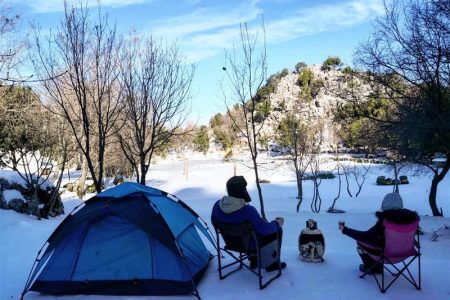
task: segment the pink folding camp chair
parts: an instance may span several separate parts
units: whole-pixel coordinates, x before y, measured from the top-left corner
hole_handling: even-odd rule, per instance
[[[384,249],[376,249],[382,254],[378,256],[367,252],[377,263],[376,263],[363,274],[359,278],[363,278],[368,274],[372,274],[375,279],[380,290],[383,294],[401,275],[419,291],[421,288],[420,241],[417,229],[419,222],[418,220],[409,224],[397,224],[384,220],[383,224],[385,232],[385,245]],[[418,261],[418,280],[416,281],[409,268],[413,261]],[[381,274],[381,281],[377,276],[374,270],[378,264],[383,264],[383,270]],[[389,272],[393,277],[390,281],[385,281],[385,270]]]

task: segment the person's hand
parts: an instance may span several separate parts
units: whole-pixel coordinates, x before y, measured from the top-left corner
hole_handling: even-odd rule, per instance
[[[341,221],[338,222],[338,227],[341,232],[342,232],[345,226],[345,222]]]
[[[284,223],[284,218],[282,217],[276,217],[275,220],[276,221],[278,222],[280,228],[281,227],[282,227]]]

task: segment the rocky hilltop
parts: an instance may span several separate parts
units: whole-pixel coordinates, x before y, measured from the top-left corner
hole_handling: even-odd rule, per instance
[[[319,65],[312,65],[304,68],[298,71],[292,71],[283,77],[279,78],[274,92],[269,95],[272,110],[269,118],[266,122],[263,131],[266,136],[273,136],[275,130],[280,120],[290,113],[293,113],[298,116],[308,125],[319,124],[323,125],[323,151],[331,150],[331,147],[337,143],[336,132],[337,125],[333,121],[333,114],[338,103],[343,101],[333,93],[344,80],[345,75],[342,71],[332,68],[325,70]],[[313,76],[310,83],[303,85],[299,80],[301,74],[305,69],[310,70]],[[305,92],[309,87],[310,91]]]

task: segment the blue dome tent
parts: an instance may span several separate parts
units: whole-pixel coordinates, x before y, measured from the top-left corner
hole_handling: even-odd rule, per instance
[[[206,224],[191,208],[174,196],[154,188],[127,182],[98,194],[74,209],[55,230],[39,252],[24,289],[22,297],[30,290],[50,294],[90,294],[113,295],[172,295],[192,293],[200,299],[196,286],[207,268],[212,256],[205,246],[196,228],[214,244]]]

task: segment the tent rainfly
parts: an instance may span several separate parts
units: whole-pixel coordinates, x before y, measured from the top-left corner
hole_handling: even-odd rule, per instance
[[[77,207],[63,221],[50,236],[38,254],[23,291],[22,299],[29,290],[49,294],[145,295],[175,295],[191,293],[200,299],[197,286],[212,257],[200,237],[199,231],[214,245],[207,225],[191,208],[174,196],[154,188],[127,182],[98,194]]]

